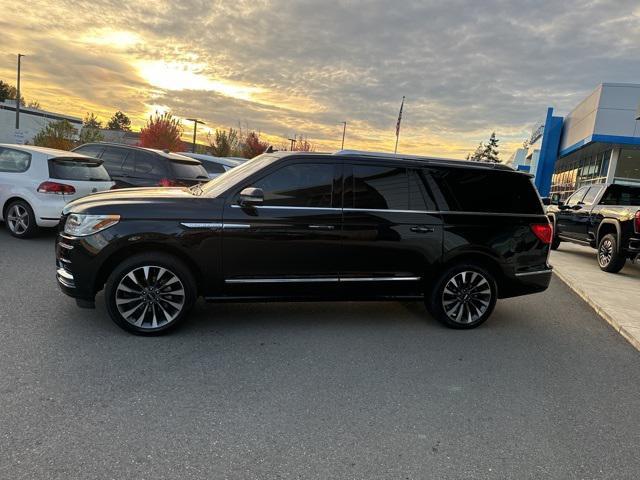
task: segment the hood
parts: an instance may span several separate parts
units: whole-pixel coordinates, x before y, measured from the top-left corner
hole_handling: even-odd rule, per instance
[[[205,197],[192,195],[186,188],[178,187],[161,187],[157,188],[135,188],[112,190],[93,194],[74,201],[66,205],[63,211],[63,215],[74,213],[105,215],[117,214],[121,216],[123,220],[130,219],[152,220],[159,219],[179,219],[204,219],[208,220],[220,218],[223,203],[223,199]]]

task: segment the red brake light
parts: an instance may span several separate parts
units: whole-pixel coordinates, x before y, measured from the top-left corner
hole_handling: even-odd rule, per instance
[[[552,226],[549,222],[544,224],[534,224],[530,225],[531,230],[540,241],[544,244],[550,244],[552,240],[553,234]]]
[[[158,185],[163,187],[167,187],[178,186],[178,185],[176,182],[166,178],[164,178],[159,181]]]
[[[636,233],[640,233],[640,211],[637,211],[634,218],[634,225],[635,231]]]
[[[38,185],[37,192],[42,193],[58,194],[62,195],[67,194],[75,194],[76,192],[75,188],[70,185],[49,181],[46,181]]]

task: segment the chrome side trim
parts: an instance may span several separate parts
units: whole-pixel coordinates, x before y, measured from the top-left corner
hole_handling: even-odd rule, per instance
[[[226,279],[224,283],[233,284],[245,284],[268,283],[307,283],[348,282],[371,281],[417,281],[421,280],[421,277],[349,277],[345,278],[331,277],[324,277],[322,278],[268,278],[234,279]]]
[[[345,208],[342,210],[349,212],[357,212],[361,211],[364,212],[370,212],[393,213],[408,213],[429,214],[438,214],[442,212],[436,211],[410,210],[390,209],[374,209],[352,208]]]
[[[74,248],[74,246],[70,245],[67,244],[62,242],[58,242],[58,245],[62,248],[69,250],[73,250]]]
[[[444,214],[461,215],[489,216],[495,216],[510,217],[539,218],[547,215],[545,213],[535,214],[513,213],[487,212],[479,212],[457,211],[442,211],[438,213]]]
[[[574,242],[586,245],[590,245],[590,242],[588,241],[577,239],[565,236],[558,234],[558,237],[562,239],[570,242]]]
[[[250,208],[261,209],[289,210],[310,210],[333,211],[342,211],[342,208],[328,207],[306,207],[284,206],[271,206],[259,205],[255,205]],[[230,204],[231,208],[244,208],[239,205],[235,204]]]
[[[418,276],[413,276],[411,277],[354,277],[340,278],[340,282],[344,282],[373,281],[418,281],[422,278]]]
[[[332,282],[339,282],[339,278],[335,277],[327,277],[325,278],[266,278],[254,279],[256,278],[248,279],[226,279],[224,283],[233,284],[242,284],[265,283],[301,283]]]
[[[194,222],[182,222],[179,224],[187,228],[199,229],[216,228],[222,228],[224,224],[220,223],[214,223],[200,222],[202,223]]]
[[[527,272],[516,273],[515,275],[516,277],[520,277],[536,275],[547,274],[552,272],[554,270],[550,269],[545,269],[547,270],[541,270],[537,271]]]
[[[251,224],[240,224],[230,223],[227,223],[223,224],[223,229],[244,229],[251,228]]]
[[[187,228],[198,229],[214,229],[218,228],[227,229],[242,229],[251,228],[251,225],[247,224],[239,224],[229,223],[227,224],[211,222],[181,222],[181,225]]]

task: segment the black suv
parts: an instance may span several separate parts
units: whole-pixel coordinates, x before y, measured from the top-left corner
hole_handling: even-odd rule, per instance
[[[56,244],[58,284],[66,294],[76,298],[80,307],[93,307],[95,294],[104,288],[108,311],[116,324],[135,333],[150,334],[164,331],[180,323],[199,295],[208,301],[321,300],[423,299],[432,315],[452,328],[473,328],[485,321],[494,308],[496,299],[544,291],[552,278],[548,259],[552,229],[530,177],[501,165],[355,152],[329,155],[282,152],[262,155],[201,186],[188,188],[134,189],[93,195],[69,204],[64,210]]]
[[[603,271],[617,274],[624,266],[627,259],[637,259],[640,255],[640,185],[602,184],[594,184],[577,189],[565,202],[557,201],[548,208],[548,214],[554,227],[554,236],[551,249],[557,249],[563,240],[596,248],[598,264]]]
[[[193,159],[174,153],[146,148],[100,142],[81,145],[72,151],[89,156],[101,159],[110,176],[115,183],[115,188],[162,186],[189,186],[209,180],[208,174],[199,160]]]

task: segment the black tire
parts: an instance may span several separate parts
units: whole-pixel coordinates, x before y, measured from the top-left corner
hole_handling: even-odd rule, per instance
[[[32,208],[25,200],[16,200],[8,204],[3,215],[7,229],[12,236],[23,239],[32,237],[36,235],[39,229],[36,222],[36,218]]]
[[[497,298],[497,287],[495,279],[491,272],[481,266],[470,263],[456,265],[448,269],[440,275],[433,285],[432,289],[426,297],[426,302],[429,312],[439,321],[449,328],[460,329],[471,329],[479,326],[489,317],[494,310]],[[461,288],[457,291],[449,290],[453,283],[458,284]]]
[[[617,236],[610,233],[602,237],[598,245],[597,258],[600,269],[609,273],[618,273],[624,266],[626,262],[626,258],[620,250],[619,252]]]
[[[156,335],[165,333],[174,328],[187,316],[197,297],[197,288],[193,275],[187,266],[176,257],[160,252],[150,252],[132,256],[117,266],[108,278],[105,288],[105,298],[107,309],[113,321],[123,329],[138,335]]]

